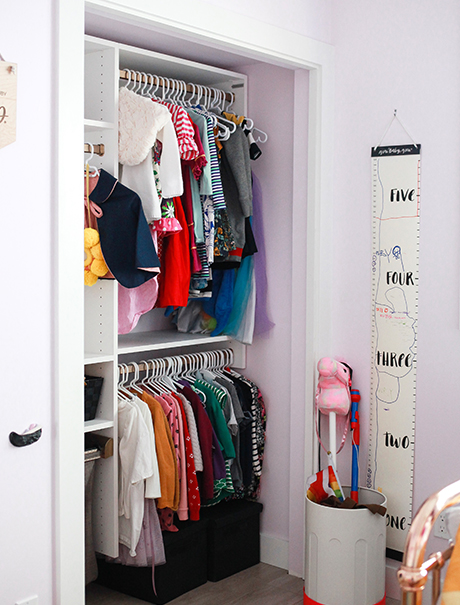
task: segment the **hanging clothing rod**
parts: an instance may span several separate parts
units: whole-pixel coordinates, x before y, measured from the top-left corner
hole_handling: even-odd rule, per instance
[[[86,462],[90,462],[101,458],[102,457],[101,453],[98,448],[94,448],[89,450],[85,450],[84,455],[84,461]]]
[[[233,349],[220,349],[218,350],[158,358],[145,361],[143,360],[135,364],[132,362],[128,364],[119,364],[119,375],[125,375],[128,373],[134,373],[138,371],[157,370],[161,370],[159,375],[174,374],[177,369],[181,373],[189,370],[194,371],[202,369],[221,367],[232,364],[234,359]]]
[[[97,144],[93,145],[93,152],[95,155],[102,156],[105,154],[105,145],[103,144]],[[91,147],[88,143],[84,143],[84,153],[91,153]]]
[[[134,72],[131,70],[126,70],[120,69],[119,78],[125,80],[130,80],[140,82],[144,84],[152,84],[152,74],[143,74],[139,72]],[[176,91],[184,90],[180,86],[177,80],[170,79],[157,76],[157,81],[155,85],[158,83],[160,88],[164,88],[167,90],[178,90]],[[191,84],[186,84],[186,91],[190,93],[197,93],[196,87]],[[233,102],[235,97],[234,93],[229,93],[225,92],[225,100],[229,102]],[[211,92],[211,98],[215,98],[215,94],[212,88],[202,86]]]

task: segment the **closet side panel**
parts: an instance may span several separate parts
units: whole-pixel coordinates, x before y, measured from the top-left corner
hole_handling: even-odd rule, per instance
[[[107,122],[114,124],[117,120],[117,112],[116,99],[114,94],[118,81],[117,68],[118,62],[117,55],[118,53],[116,48],[108,48],[98,47],[94,44],[86,44],[85,64],[85,119]]]
[[[95,551],[113,557],[118,556],[118,452],[116,386],[118,380],[116,361],[117,338],[118,288],[116,281],[100,279],[92,287],[85,286],[85,374],[103,378],[102,391],[95,419],[85,422],[85,433],[113,438],[113,456],[95,461],[93,487],[92,526]],[[117,178],[118,169],[118,48],[110,42],[85,40],[85,118],[84,122],[85,142],[104,145],[103,156],[94,155],[89,163],[99,169],[103,168]],[[82,203],[82,217],[87,208]]]
[[[92,287],[85,286],[85,354],[87,361],[92,356],[111,355],[115,354],[117,332],[117,283],[113,280],[98,280]]]

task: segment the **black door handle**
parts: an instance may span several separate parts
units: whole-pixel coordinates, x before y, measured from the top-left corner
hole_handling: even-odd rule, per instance
[[[34,442],[38,441],[42,434],[42,429],[40,425],[33,424],[21,434],[14,432],[10,432],[9,439],[11,444],[16,447],[22,447],[33,444]]]

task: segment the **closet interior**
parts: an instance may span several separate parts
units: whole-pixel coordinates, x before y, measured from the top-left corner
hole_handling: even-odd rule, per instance
[[[135,328],[127,334],[118,334],[118,282],[113,279],[99,279],[92,287],[85,287],[85,377],[99,377],[103,379],[102,391],[95,419],[85,421],[84,431],[93,448],[87,455],[92,461],[96,459],[92,495],[92,529],[95,553],[115,559],[119,554],[119,528],[118,507],[119,485],[118,430],[118,402],[117,389],[120,379],[120,363],[130,369],[142,367],[141,360],[162,358],[193,359],[193,355],[214,350],[228,352],[221,359],[231,360],[231,367],[244,368],[246,364],[246,346],[226,335],[192,334],[178,332],[162,309],[154,309],[141,316]],[[233,99],[232,110],[238,115],[247,115],[247,75],[89,36],[85,36],[85,153],[92,153],[91,162],[98,170],[103,169],[118,179],[119,174],[118,153],[118,101],[120,87],[125,86],[135,74],[144,74],[143,83],[148,84],[147,74],[155,74],[165,79],[170,78],[214,88],[226,92],[227,99]],[[94,447],[94,443],[109,443],[114,451],[101,456]],[[250,513],[258,515],[261,509],[259,505]],[[214,510],[208,514],[217,523]],[[223,578],[224,571],[220,570],[214,574]],[[208,360],[219,359],[219,352]]]

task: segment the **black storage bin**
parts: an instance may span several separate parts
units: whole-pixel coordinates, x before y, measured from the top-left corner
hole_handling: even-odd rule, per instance
[[[262,504],[243,500],[234,500],[220,503],[214,507],[202,508],[201,515],[208,520],[208,580],[216,582],[239,572],[260,562],[260,514],[263,508]]]
[[[85,404],[84,409],[84,421],[92,420],[95,418],[102,388],[103,381],[102,377],[85,376],[84,379],[85,384],[84,389]]]
[[[166,558],[166,564],[155,567],[155,580],[156,594],[154,593],[152,583],[152,567],[132,567],[109,563],[102,559],[98,560],[99,575],[96,582],[117,591],[157,605],[163,605],[191,590],[207,582],[207,521],[202,519],[198,521],[175,522],[180,532],[163,532]]]

